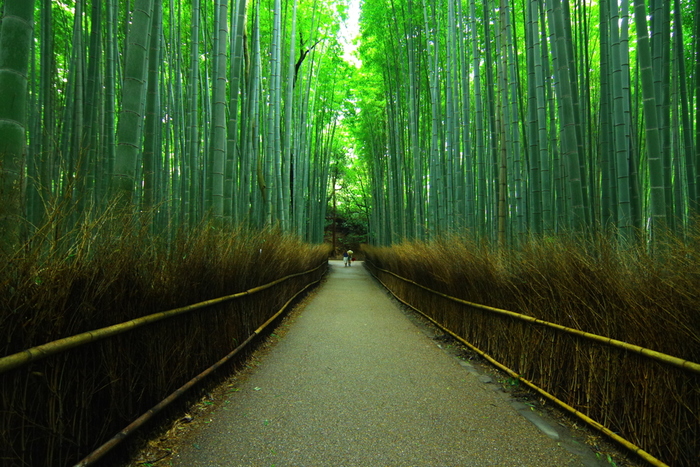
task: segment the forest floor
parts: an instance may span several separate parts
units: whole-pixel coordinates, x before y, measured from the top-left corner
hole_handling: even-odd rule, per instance
[[[415,313],[407,310],[384,290],[359,263],[344,268],[341,261],[330,261],[331,269],[323,284],[296,307],[249,360],[245,368],[209,393],[130,462],[130,466],[444,466],[455,465],[484,466],[502,465],[527,466],[639,466],[594,431],[569,418],[522,388]]]

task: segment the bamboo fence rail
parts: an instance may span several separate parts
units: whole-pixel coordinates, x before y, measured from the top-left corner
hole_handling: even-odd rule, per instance
[[[86,467],[95,463],[111,450],[119,444],[128,436],[141,427],[150,419],[169,405],[191,388],[237,355],[283,313],[295,298],[312,286],[319,283],[320,279],[308,284],[294,295],[284,304],[282,308],[259,327],[244,341],[232,351],[224,357],[189,381],[135,420],[109,440],[80,461],[73,467]]]
[[[401,276],[393,272],[378,267],[372,264],[372,267],[383,272],[391,275],[407,283],[409,283],[429,292],[455,302],[474,308],[491,312],[534,324],[544,326],[600,343],[632,352],[637,353],[646,357],[666,364],[675,366],[688,371],[700,374],[700,364],[679,358],[636,345],[599,335],[582,331],[522,314],[506,310],[475,303],[460,299],[429,288],[418,283],[412,280]],[[371,263],[368,259],[366,262]]]
[[[208,307],[260,292],[292,278],[308,274],[317,270],[325,264],[325,262],[315,268],[302,272],[286,276],[272,282],[238,293],[201,302],[191,305],[149,315],[114,325],[68,337],[37,346],[0,358],[0,374],[20,367],[27,364],[70,349],[134,330],[140,327],[200,309]]]

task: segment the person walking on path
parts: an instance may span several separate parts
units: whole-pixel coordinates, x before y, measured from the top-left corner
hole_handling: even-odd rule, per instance
[[[498,385],[485,383],[459,360],[438,346],[433,338],[414,324],[364,268],[342,269],[339,261],[329,261],[330,271],[326,281],[288,325],[287,332],[260,360],[252,372],[233,381],[224,405],[205,416],[208,421],[186,437],[172,455],[172,467],[255,466],[464,466],[524,466],[551,467],[591,465],[567,447],[563,435],[560,441],[546,435],[515,410],[504,393],[493,389]]]
[[[353,251],[351,250],[346,250],[343,255],[343,259],[344,265],[345,267],[352,266],[352,259]]]

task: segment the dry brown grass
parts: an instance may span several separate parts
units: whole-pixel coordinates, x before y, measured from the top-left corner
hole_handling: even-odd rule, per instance
[[[3,331],[2,356],[64,337],[209,299],[234,294],[316,266],[326,260],[330,249],[323,245],[309,245],[273,229],[263,231],[223,228],[210,224],[176,235],[173,243],[151,234],[149,219],[135,219],[121,223],[105,216],[87,222],[68,234],[57,236],[55,225],[41,229],[24,250],[0,269],[0,327]],[[101,342],[84,346],[3,374],[0,378],[0,465],[69,465],[88,453],[178,387],[231,351],[272,315],[304,284],[321,276],[323,268],[313,275],[291,279],[264,292],[152,325]]]
[[[485,245],[454,237],[427,244],[409,242],[389,248],[362,247],[371,265],[391,271],[437,291],[472,302],[509,310],[577,329],[628,342],[695,362],[700,362],[700,231],[682,239],[668,236],[652,256],[642,247],[621,251],[614,242],[602,237],[586,242],[564,238],[533,240],[518,251],[500,252]],[[380,272],[380,277],[398,295],[528,379],[672,465],[696,465],[700,452],[700,376],[644,359],[638,355],[610,348],[555,331],[457,304]]]

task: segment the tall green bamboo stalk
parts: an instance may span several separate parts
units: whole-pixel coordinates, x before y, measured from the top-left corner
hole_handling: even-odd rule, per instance
[[[27,81],[34,20],[34,4],[23,0],[5,0],[2,21],[0,25],[0,193],[3,201],[0,208],[0,255],[7,257],[13,254],[20,241],[22,209],[21,201],[26,137],[25,133],[28,120],[26,111],[27,95]]]
[[[144,102],[147,84],[148,56],[150,46],[153,8],[154,0],[136,0],[129,30],[129,40],[126,54],[124,79],[121,98],[122,105],[117,130],[117,148],[115,156],[114,172],[111,177],[111,186],[113,195],[118,196],[124,208],[128,209],[134,201],[137,181],[137,165],[140,161],[141,138],[143,131],[143,124]]]
[[[642,86],[643,105],[650,190],[650,211],[651,231],[652,235],[667,227],[666,194],[664,179],[664,166],[662,148],[662,140],[658,120],[658,106],[654,84],[654,72],[652,66],[652,58],[647,25],[646,8],[643,0],[634,0],[634,7],[635,24],[637,29],[637,48]]]

